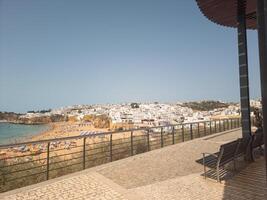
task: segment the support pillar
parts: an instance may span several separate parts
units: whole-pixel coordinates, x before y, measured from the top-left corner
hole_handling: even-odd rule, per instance
[[[263,121],[263,128],[265,147],[265,151],[266,171],[266,176],[267,174],[267,123],[267,0],[258,0],[257,3],[257,20],[258,36],[259,48],[260,64],[260,68],[261,88],[262,101]]]
[[[247,42],[246,21],[246,0],[238,0],[238,14],[237,18],[238,24],[238,48],[239,64],[239,68],[240,90],[240,96],[241,112],[242,130],[242,134],[243,138],[246,137],[251,136],[251,131],[250,110],[250,105],[249,88],[248,67],[248,63]]]

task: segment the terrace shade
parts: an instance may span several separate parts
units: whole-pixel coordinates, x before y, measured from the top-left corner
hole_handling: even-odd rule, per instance
[[[243,137],[250,137],[251,135],[250,107],[249,88],[248,62],[247,39],[247,28],[253,29],[257,28],[256,9],[257,5],[257,0],[196,0],[199,7],[203,14],[209,19],[217,24],[230,27],[236,27],[237,29],[238,43],[239,69],[240,91],[240,98],[242,121],[242,131]]]
[[[238,25],[237,17],[238,15],[238,0],[197,0],[197,3],[200,9],[205,16],[211,21],[220,25],[231,27],[237,27]],[[248,1],[244,1],[246,21],[246,25],[248,29],[257,29],[256,10],[257,4],[257,0],[246,0]]]
[[[238,44],[240,91],[240,96],[242,120],[242,133],[243,137],[249,136],[251,133],[249,93],[248,64],[247,47],[247,29],[257,29],[258,31],[259,50],[260,62],[260,67],[261,89],[263,113],[263,127],[265,147],[266,173],[267,173],[267,102],[267,0],[196,0],[200,10],[210,21],[223,26],[237,28]]]

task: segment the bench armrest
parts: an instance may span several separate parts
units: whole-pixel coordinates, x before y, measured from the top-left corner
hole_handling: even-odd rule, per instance
[[[203,153],[202,154],[204,158],[206,154],[209,155],[211,155],[215,157],[217,157],[219,156],[213,153],[209,153],[205,152]]]
[[[218,155],[217,155],[213,153],[209,153],[205,152],[206,153],[202,153],[203,157],[203,164],[205,168],[206,162],[205,156],[208,155],[214,156],[217,160],[218,159]]]

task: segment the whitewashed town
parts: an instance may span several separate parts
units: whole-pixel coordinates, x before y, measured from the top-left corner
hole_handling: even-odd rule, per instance
[[[86,105],[79,105],[69,106],[51,110],[42,113],[38,112],[29,112],[19,117],[22,118],[28,118],[41,117],[55,115],[61,115],[66,116],[70,119],[73,119],[77,122],[81,122],[85,120],[86,116],[107,116],[113,125],[130,124],[130,128],[135,128],[147,126],[155,126],[182,123],[197,122],[210,120],[214,118],[224,118],[235,117],[240,115],[240,105],[237,103],[229,103],[217,102],[224,106],[210,110],[198,110],[193,108],[186,103],[161,103],[155,102],[153,103],[124,103],[120,104]],[[251,107],[257,108],[261,107],[261,100],[250,100]],[[197,102],[197,103],[202,103],[206,101]],[[250,113],[253,115],[253,112]]]

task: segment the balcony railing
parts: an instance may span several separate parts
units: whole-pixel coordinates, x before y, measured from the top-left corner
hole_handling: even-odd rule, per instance
[[[136,129],[99,133],[92,135],[86,135],[27,142],[14,144],[0,145],[0,179],[0,192],[6,191],[50,179],[70,173],[124,158],[167,146],[220,132],[237,128],[241,126],[240,118],[232,118],[230,119],[216,120],[182,124],[175,124],[171,125]]]

